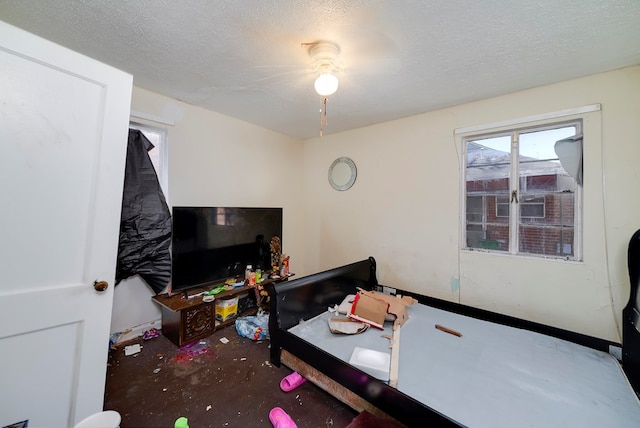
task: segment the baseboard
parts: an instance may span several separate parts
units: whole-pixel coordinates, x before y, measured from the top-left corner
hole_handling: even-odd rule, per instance
[[[129,328],[121,332],[112,333],[110,339],[110,345],[113,346],[132,340],[143,335],[144,332],[154,328],[161,331],[161,320],[156,320],[152,321],[133,327]]]

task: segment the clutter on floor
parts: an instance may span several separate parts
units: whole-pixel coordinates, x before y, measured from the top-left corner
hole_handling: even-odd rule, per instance
[[[269,414],[269,418],[274,428],[297,428],[297,426],[293,420],[281,407],[276,407],[271,410]]]
[[[121,415],[120,428],[173,427],[179,417],[184,417],[190,427],[204,427],[211,426],[252,428],[271,426],[270,411],[277,407],[286,412],[297,427],[345,427],[359,414],[310,382],[296,380],[296,376],[290,377],[290,387],[295,386],[295,392],[285,392],[279,387],[284,378],[294,373],[283,365],[280,369],[269,362],[269,340],[241,337],[233,328],[225,328],[204,339],[180,348],[162,335],[146,340],[140,337],[132,341],[114,346],[109,355],[104,408],[112,409]],[[125,347],[132,346],[140,351],[125,356]]]
[[[240,317],[235,321],[235,327],[237,332],[240,336],[255,340],[262,340],[269,339],[269,329],[268,331],[269,316],[267,312],[259,311],[256,315]]]
[[[281,381],[280,386],[281,390],[285,392],[289,392],[296,388],[307,380],[297,372],[294,372],[284,377]]]

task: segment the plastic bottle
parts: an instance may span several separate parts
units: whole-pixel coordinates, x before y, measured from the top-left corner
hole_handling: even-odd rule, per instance
[[[245,272],[245,280],[248,281],[250,280],[250,277],[252,269],[252,265],[247,265]]]
[[[255,277],[256,283],[260,283],[261,281],[262,273],[261,269],[257,268],[255,272]]]
[[[251,270],[250,275],[249,285],[254,286],[256,283],[256,273],[252,271]]]

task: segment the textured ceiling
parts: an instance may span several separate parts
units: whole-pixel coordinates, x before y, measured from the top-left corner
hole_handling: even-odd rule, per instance
[[[640,0],[538,0],[534,2],[493,0],[404,0],[388,1],[340,0],[328,1],[306,0],[217,1],[197,0],[0,0],[0,19],[133,74],[137,86],[301,139],[319,135],[321,97],[314,93],[310,57],[301,43],[327,39],[340,45],[343,69],[338,75],[341,87],[328,100],[328,125],[324,129],[325,135],[493,96],[640,63]]]

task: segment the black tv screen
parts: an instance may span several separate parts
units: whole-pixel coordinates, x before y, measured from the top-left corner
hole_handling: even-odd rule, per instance
[[[173,223],[172,238],[172,291],[176,291],[223,282],[230,278],[244,279],[244,273],[247,265],[267,271],[271,270],[271,261],[270,244],[272,237],[277,236],[282,241],[283,208],[198,207],[173,207],[172,218]]]

